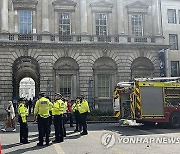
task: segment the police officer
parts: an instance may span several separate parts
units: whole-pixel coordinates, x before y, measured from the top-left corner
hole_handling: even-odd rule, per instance
[[[27,122],[28,110],[25,105],[25,100],[22,98],[20,98],[18,108],[18,121],[20,124],[20,143],[26,144],[29,143],[28,140],[28,126]]]
[[[76,129],[73,131],[75,132],[79,131],[80,132],[82,128],[82,126],[80,124],[80,115],[79,111],[80,105],[80,97],[77,97],[74,104],[72,105],[72,109],[74,113],[76,122]]]
[[[34,120],[35,122],[37,118],[38,125],[39,137],[39,143],[37,143],[37,146],[43,146],[43,137],[45,133],[46,141],[46,145],[49,145],[49,121],[50,111],[52,108],[52,103],[48,100],[50,99],[45,98],[45,94],[44,93],[40,93],[39,96],[39,100],[37,100],[34,110]]]
[[[89,106],[87,101],[85,100],[83,95],[82,94],[80,100],[81,104],[79,109],[80,115],[80,122],[83,128],[83,133],[82,131],[81,135],[87,135],[88,134],[87,129],[87,121],[86,123],[87,119],[88,112],[90,112]]]
[[[59,143],[64,141],[64,137],[63,124],[63,115],[66,107],[65,103],[61,100],[62,96],[60,93],[56,93],[55,96],[55,100],[52,111],[52,115],[54,116],[54,120],[55,136],[55,140],[52,142],[56,143]]]

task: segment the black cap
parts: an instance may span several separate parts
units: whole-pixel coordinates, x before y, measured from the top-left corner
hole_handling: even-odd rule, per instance
[[[44,92],[40,92],[39,95],[40,96],[44,97],[45,95],[45,93]]]
[[[59,93],[55,93],[55,96],[59,96],[61,97],[63,96]]]
[[[85,98],[84,95],[81,95],[80,98],[83,99]]]
[[[25,98],[20,98],[19,101],[25,101]]]

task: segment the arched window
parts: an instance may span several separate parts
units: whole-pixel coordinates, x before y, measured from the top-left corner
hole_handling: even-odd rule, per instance
[[[152,77],[154,72],[154,66],[152,62],[147,58],[143,57],[138,57],[140,58],[136,58],[132,63],[131,68],[131,79],[138,77]]]
[[[107,57],[103,57],[96,60],[93,66],[94,80],[94,93],[95,101],[100,109],[104,110],[108,110],[108,109],[112,108],[112,93],[114,86],[116,76],[116,72],[117,68],[116,63],[111,59]]]
[[[68,57],[64,57],[57,60],[54,66],[55,76],[55,90],[56,92],[60,92],[64,97],[66,97],[70,96],[72,98],[76,98],[79,93],[79,88],[78,84],[79,80],[78,71],[79,73],[79,67],[77,63],[74,59]]]

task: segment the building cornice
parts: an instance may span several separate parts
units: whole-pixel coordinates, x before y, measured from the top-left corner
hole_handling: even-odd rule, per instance
[[[37,9],[36,8],[36,4],[37,6],[38,2],[37,0],[15,0],[11,1],[13,2],[14,9],[19,10],[27,9],[26,10],[28,9],[33,10]]]
[[[75,8],[77,3],[71,0],[57,0],[53,2],[52,3],[53,7],[54,5],[54,10],[57,11],[62,11],[75,12]]]

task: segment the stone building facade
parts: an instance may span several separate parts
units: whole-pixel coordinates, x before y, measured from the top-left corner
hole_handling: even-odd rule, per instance
[[[36,96],[40,90],[44,92],[52,98],[55,92],[61,92],[65,97],[69,96],[73,99],[82,94],[89,100],[91,107],[103,110],[112,109],[113,89],[117,82],[122,81],[128,81],[136,77],[151,77],[160,75],[160,64],[158,54],[160,50],[168,48],[164,43],[162,32],[160,5],[160,0],[0,0],[1,21],[0,44],[0,103],[3,104],[12,99],[19,96],[19,84],[22,79],[26,77],[31,77],[35,82]]]
[[[163,34],[165,38],[165,44],[168,44],[172,46],[167,50],[165,51],[166,59],[166,64],[167,76],[177,77],[180,76],[180,70],[179,66],[180,62],[180,39],[178,39],[180,36],[180,1],[176,0],[170,0],[172,1],[166,0],[162,0],[161,3],[162,17],[162,21],[163,27],[162,25],[163,30]]]

